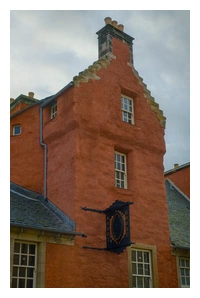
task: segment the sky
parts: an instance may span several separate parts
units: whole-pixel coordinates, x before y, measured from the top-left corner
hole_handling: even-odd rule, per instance
[[[134,66],[155,99],[167,119],[165,132],[166,152],[164,159],[164,171],[171,170],[176,162],[180,165],[190,162],[190,10],[47,10],[10,10],[10,98],[16,98],[21,94],[27,95],[30,91],[34,92],[35,98],[42,99],[56,93],[69,83],[74,77],[98,59],[98,41],[96,33],[105,25],[104,18],[109,17],[124,25],[124,32],[135,38],[133,44],[133,52]]]

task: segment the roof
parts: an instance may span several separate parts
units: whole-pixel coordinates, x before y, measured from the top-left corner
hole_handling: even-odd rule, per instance
[[[43,196],[40,194],[24,188],[11,182],[10,185],[10,225],[25,228],[27,228],[63,234],[72,235],[77,236],[75,235],[86,236],[82,233],[75,232],[75,222],[73,221],[64,213],[51,202],[49,200],[45,200]]]
[[[190,162],[186,163],[182,165],[175,167],[174,168],[164,172],[164,176],[165,175],[178,171],[182,169],[190,166]]]
[[[190,200],[178,189],[170,179],[165,179],[166,196],[167,200],[168,210],[169,221],[170,235],[171,244],[178,248],[184,248],[189,249],[190,247]]]

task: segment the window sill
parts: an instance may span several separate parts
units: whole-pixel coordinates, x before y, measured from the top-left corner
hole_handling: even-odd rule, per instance
[[[113,186],[112,190],[120,194],[126,195],[129,196],[133,196],[134,192],[133,190],[122,188],[120,188]]]

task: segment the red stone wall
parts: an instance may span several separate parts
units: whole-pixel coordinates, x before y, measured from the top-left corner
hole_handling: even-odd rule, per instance
[[[190,198],[190,166],[188,166],[178,170],[173,170],[175,171],[165,175],[165,178],[169,178],[185,195],[189,198]]]
[[[15,183],[32,190],[38,192],[43,193],[43,156],[44,154],[43,149],[40,145],[39,132],[39,105],[36,105],[31,108],[17,115],[11,119],[10,130],[10,180]],[[21,135],[13,135],[13,126],[20,125],[22,130]]]
[[[29,105],[25,103],[19,103],[16,107],[11,110],[10,115],[12,115],[17,112],[27,107]]]

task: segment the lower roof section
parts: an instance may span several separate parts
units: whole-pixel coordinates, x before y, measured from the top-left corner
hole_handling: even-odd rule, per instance
[[[76,235],[85,237],[86,235],[81,232],[76,232],[75,228],[76,228],[75,222],[72,220],[63,212],[51,202],[49,200],[45,200],[43,196],[40,194],[24,188],[11,182],[10,185],[10,225],[13,226],[32,229],[49,232],[57,233],[65,235],[78,236]]]

